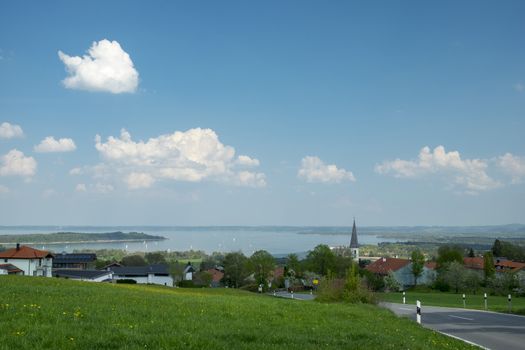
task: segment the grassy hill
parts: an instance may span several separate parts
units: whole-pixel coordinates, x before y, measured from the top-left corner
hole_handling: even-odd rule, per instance
[[[166,287],[88,283],[48,278],[0,276],[0,349],[112,349],[116,348],[135,349],[314,349],[322,348],[343,349],[471,349],[469,345],[425,329],[406,319],[399,319],[388,311],[369,305],[326,304],[276,298],[228,289],[171,289]]]

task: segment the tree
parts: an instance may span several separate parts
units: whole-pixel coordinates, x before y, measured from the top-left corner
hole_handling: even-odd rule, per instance
[[[167,263],[165,257],[163,253],[159,252],[149,252],[151,253],[146,253],[145,256],[146,261],[150,264],[165,264]]]
[[[314,272],[318,273],[324,276],[328,275],[328,271],[334,271],[336,266],[336,258],[334,253],[330,249],[327,245],[320,244],[314,248],[314,250],[308,252],[307,258],[307,262],[309,269]]]
[[[417,282],[418,278],[422,275],[424,269],[425,259],[424,255],[423,255],[419,249],[415,249],[417,250],[412,251],[411,257],[412,261],[412,273],[414,277],[414,283],[417,287]]]
[[[456,261],[451,261],[447,266],[443,276],[446,283],[450,285],[455,291],[457,294],[461,288],[462,289],[465,283],[466,277],[466,268],[460,263]]]
[[[393,271],[389,271],[388,275],[384,277],[384,282],[385,288],[389,291],[398,291],[401,289],[401,285],[400,284],[395,277]]]
[[[470,248],[469,250],[468,257],[475,257],[475,254],[473,248]]]
[[[181,280],[182,280],[183,274],[185,267],[185,265],[177,261],[170,264],[170,274],[176,283]]]
[[[241,287],[245,279],[248,275],[247,270],[247,264],[248,260],[245,255],[241,252],[232,252],[225,255],[222,263],[224,270],[224,278],[225,284],[236,288]]]
[[[257,284],[262,284],[264,289],[267,289],[268,279],[275,268],[275,259],[271,254],[264,250],[259,250],[252,254],[252,255],[249,259],[250,272],[253,272],[256,280]]]
[[[295,276],[300,276],[302,273],[301,268],[301,264],[298,258],[297,254],[289,254],[287,257],[287,263],[286,268],[287,266],[288,274],[292,269],[295,273]]]
[[[501,241],[498,239],[497,238],[494,242],[492,249],[493,256],[494,256],[498,257],[503,256],[503,249]]]
[[[446,269],[448,264],[452,262],[456,262],[460,264],[464,264],[463,257],[463,250],[460,246],[454,245],[444,245],[438,248],[438,252],[437,265],[438,269]]]
[[[495,271],[494,258],[492,252],[486,252],[483,257],[484,263],[483,270],[484,268],[484,274],[485,280],[487,280],[493,277],[494,277],[496,270]]]
[[[148,264],[147,263],[143,256],[139,255],[130,255],[123,257],[121,261],[121,264],[125,266],[145,266]]]

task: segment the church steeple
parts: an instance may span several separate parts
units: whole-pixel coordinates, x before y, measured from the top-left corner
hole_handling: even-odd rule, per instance
[[[350,245],[350,249],[352,256],[355,261],[359,261],[359,248],[357,236],[357,231],[355,222],[355,218],[354,217]]]

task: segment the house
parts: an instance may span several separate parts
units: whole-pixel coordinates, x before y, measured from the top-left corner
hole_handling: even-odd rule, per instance
[[[215,287],[213,288],[219,287],[221,286],[221,282],[224,276],[224,272],[219,270],[215,268],[211,269],[206,270],[206,272],[210,274],[212,278],[211,283],[211,287]]]
[[[505,258],[500,257],[494,259],[494,265],[497,276],[504,272],[519,273],[523,273],[520,271],[525,271],[525,263],[517,262],[505,259]],[[484,272],[484,257],[464,257],[464,266],[471,270],[477,271],[481,276]]]
[[[191,262],[188,262],[184,270],[183,271],[183,280],[193,280],[193,273],[195,273],[195,270]]]
[[[414,276],[412,272],[412,261],[408,259],[390,258],[381,258],[365,267],[365,269],[377,275],[385,277],[391,272],[393,273],[394,277],[403,288],[414,286]],[[422,274],[417,280],[418,285],[431,283],[435,277],[435,263],[429,262],[424,265]]]
[[[11,264],[23,271],[23,275],[30,276],[37,276],[52,277],[53,254],[47,251],[34,249],[30,247],[17,244],[16,247],[0,252],[0,264]]]
[[[135,280],[139,284],[152,284],[163,285],[173,287],[173,279],[170,275],[169,270],[169,266],[164,264],[156,264],[158,265],[140,266],[131,266],[109,267],[109,271],[113,272],[113,280],[121,280],[125,279],[130,280]]]
[[[73,269],[53,269],[53,276],[56,277],[65,278],[75,280],[95,282],[111,282],[113,278],[113,272],[104,270],[95,270]]]
[[[22,270],[15,266],[11,264],[0,264],[0,275],[9,275],[7,274],[14,275],[23,275],[23,270]]]
[[[88,253],[72,253],[70,254],[63,252],[55,255],[53,261],[53,268],[67,269],[83,269],[94,268],[96,259],[96,254]]]

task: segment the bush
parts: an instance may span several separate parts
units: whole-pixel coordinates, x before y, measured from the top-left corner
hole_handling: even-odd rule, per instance
[[[198,288],[203,287],[197,285],[191,280],[182,280],[177,283],[178,287],[185,288]]]
[[[369,290],[366,287],[358,274],[356,264],[352,264],[350,268],[347,271],[346,278],[342,279],[336,278],[331,274],[321,280],[321,283],[319,287],[316,300],[322,302],[337,302],[360,303],[368,303],[373,304],[376,302],[373,293]]]
[[[136,280],[130,279],[117,279],[116,282],[118,284],[137,284]]]
[[[251,283],[240,287],[239,289],[242,290],[253,292],[257,293],[258,291],[259,285],[255,283]]]

